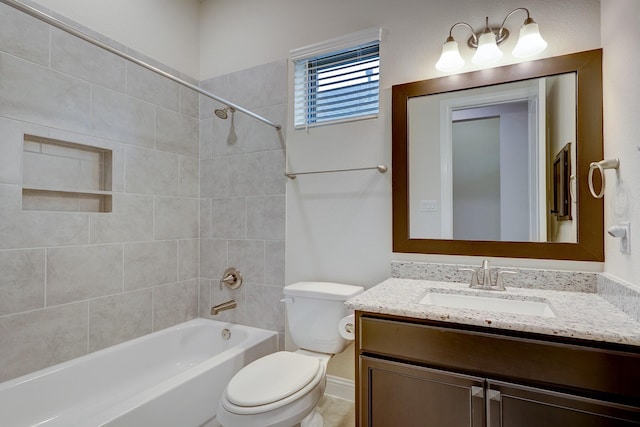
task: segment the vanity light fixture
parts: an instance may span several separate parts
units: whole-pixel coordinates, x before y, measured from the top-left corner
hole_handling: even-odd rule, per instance
[[[520,10],[527,12],[527,17],[520,29],[518,41],[512,53],[514,57],[523,58],[535,55],[546,49],[547,43],[540,34],[538,25],[530,16],[528,9],[524,8],[517,8],[509,13],[504,19],[500,27],[490,27],[487,16],[485,27],[479,34],[468,24],[464,22],[458,22],[450,28],[449,35],[443,46],[441,55],[435,66],[438,70],[445,72],[452,72],[461,68],[464,64],[464,60],[460,54],[457,43],[452,35],[453,29],[458,26],[466,26],[471,30],[472,35],[467,42],[468,47],[476,50],[471,62],[478,65],[486,65],[497,61],[504,55],[499,46],[509,38],[509,31],[505,26],[507,19]]]

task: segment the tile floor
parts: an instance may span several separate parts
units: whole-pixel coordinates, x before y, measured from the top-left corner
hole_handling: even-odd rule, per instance
[[[355,426],[355,406],[353,402],[325,395],[318,404],[318,411],[322,414],[324,421],[324,427],[351,427]],[[214,421],[202,427],[220,427],[220,424]]]
[[[322,414],[324,421],[324,427],[355,427],[355,403],[349,401],[325,395],[318,404],[318,411]]]

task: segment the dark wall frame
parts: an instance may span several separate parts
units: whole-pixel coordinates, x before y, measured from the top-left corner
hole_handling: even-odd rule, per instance
[[[593,50],[462,74],[401,84],[392,86],[392,144],[393,252],[409,253],[440,254],[590,261],[604,261],[604,207],[602,199],[595,199],[590,195],[586,181],[590,162],[603,159],[602,49]],[[556,75],[576,72],[576,94],[577,98],[576,125],[576,161],[578,216],[577,243],[476,241],[437,239],[410,239],[409,224],[408,112],[409,98]]]

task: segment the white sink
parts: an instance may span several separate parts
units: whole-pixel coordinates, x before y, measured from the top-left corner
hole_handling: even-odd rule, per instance
[[[439,293],[429,293],[418,303],[426,305],[444,306],[447,307],[478,310],[526,315],[532,315],[546,317],[556,317],[549,304],[543,302],[486,297],[472,295]]]

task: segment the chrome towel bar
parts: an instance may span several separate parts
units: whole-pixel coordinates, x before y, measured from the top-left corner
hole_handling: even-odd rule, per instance
[[[344,169],[324,170],[319,171],[297,172],[285,172],[285,176],[290,179],[295,179],[298,175],[317,174],[339,172],[359,171],[366,170],[376,170],[381,173],[385,173],[388,169],[386,165],[378,165],[373,167],[353,168]]]

